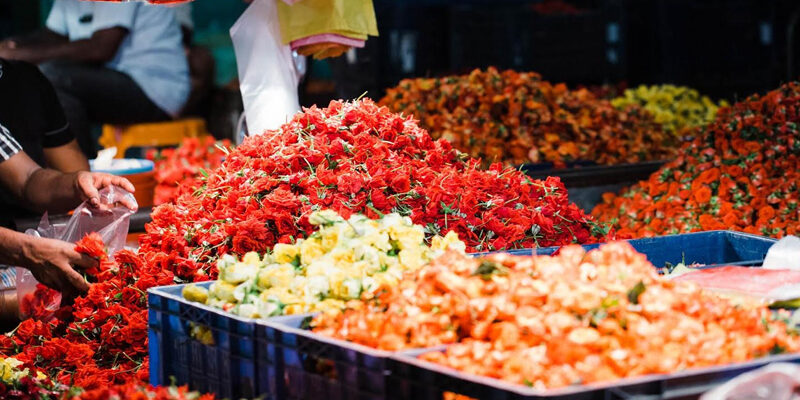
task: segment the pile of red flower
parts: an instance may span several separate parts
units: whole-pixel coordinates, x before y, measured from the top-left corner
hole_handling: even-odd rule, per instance
[[[155,162],[155,177],[157,184],[154,201],[156,205],[172,202],[181,194],[192,190],[199,185],[199,181],[203,174],[218,167],[224,159],[230,143],[228,140],[216,141],[211,135],[204,138],[187,138],[176,148],[170,148],[148,152],[147,157]]]
[[[678,145],[676,139],[665,134],[649,113],[638,107],[632,107],[622,111],[614,108],[609,101],[597,98],[586,89],[569,90],[565,84],[555,84],[542,80],[540,75],[532,72],[499,71],[490,67],[487,71],[475,70],[470,75],[402,80],[396,88],[389,89],[381,102],[393,111],[415,116],[435,138],[445,138],[459,150],[491,162],[500,161],[515,165],[530,163],[552,162],[558,167],[574,161],[591,161],[601,164],[618,164],[670,158]]]
[[[495,165],[488,170],[480,169],[478,160],[471,160],[451,148],[446,141],[434,141],[411,120],[394,114],[368,100],[351,103],[334,102],[326,109],[310,108],[279,129],[250,139],[227,155],[223,164],[206,178],[198,189],[183,194],[176,203],[158,206],[137,253],[124,250],[117,253],[113,261],[106,257],[99,235],[90,235],[79,243],[76,250],[101,260],[98,267],[87,272],[92,286],[86,295],[76,298],[73,305],[61,308],[49,322],[25,320],[12,335],[0,336],[0,354],[25,362],[24,367],[43,372],[60,384],[82,388],[84,398],[103,398],[141,388],[148,378],[146,289],[182,280],[199,281],[214,277],[213,261],[221,254],[264,250],[279,242],[288,242],[313,232],[307,217],[314,209],[330,208],[345,216],[358,212],[374,216],[388,212],[398,212],[427,227],[429,235],[456,231],[472,251],[592,242],[602,239],[606,233],[569,200],[560,180],[532,181],[518,171]]]
[[[232,253],[242,255],[250,251],[263,252],[277,243],[288,243],[313,232],[307,216],[316,209],[332,209],[346,218],[355,212],[375,217],[382,213],[397,212],[424,226],[429,236],[455,231],[471,251],[481,251],[594,242],[604,237],[606,232],[569,201],[563,185],[557,177],[535,182],[517,170],[495,164],[484,170],[478,160],[471,159],[456,151],[444,140],[435,141],[411,119],[392,113],[368,99],[351,103],[333,101],[328,108],[308,108],[279,129],[248,139],[228,155],[220,168],[212,172],[198,190],[183,195],[175,203],[159,206],[152,214],[153,221],[140,241],[140,253],[163,257],[163,264],[184,280],[209,279],[217,274],[212,262],[221,254]]]
[[[760,97],[755,95],[729,108],[722,108],[714,122],[698,130],[694,141],[683,148],[678,158],[650,177],[617,196],[608,193],[593,213],[599,220],[610,222],[618,228],[621,235],[639,237],[704,230],[729,229],[777,237],[795,234],[800,230],[800,219],[798,183],[800,179],[800,83],[794,81]]]
[[[104,393],[127,393],[148,381],[147,312],[146,290],[155,286],[172,284],[174,276],[158,258],[150,258],[125,250],[118,252],[112,262],[105,254],[100,236],[93,233],[81,240],[76,247],[77,251],[99,259],[99,266],[87,272],[91,287],[88,293],[76,299],[73,305],[62,307],[48,323],[32,319],[24,320],[11,335],[0,336],[0,351],[3,357],[14,357],[32,371],[41,371],[58,384],[81,389],[77,392],[83,398],[109,398]],[[114,387],[123,383],[129,386]]]

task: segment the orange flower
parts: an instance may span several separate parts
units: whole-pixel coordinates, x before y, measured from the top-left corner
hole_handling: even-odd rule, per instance
[[[767,234],[780,237],[787,234],[798,233],[800,194],[796,185],[800,178],[800,154],[795,151],[800,141],[800,114],[796,111],[800,100],[800,82],[792,82],[762,96],[753,96],[719,112],[715,121],[702,130],[695,130],[695,139],[683,147],[675,161],[651,175],[648,185],[635,186],[624,191],[617,199],[605,202],[594,209],[593,214],[599,221],[608,221],[616,216],[619,209],[624,209],[631,217],[624,223],[632,227],[648,216],[647,210],[655,209],[663,216],[663,223],[650,224],[648,231],[660,234],[677,231],[682,232],[705,229],[729,228],[756,234]],[[668,196],[654,197],[666,183]],[[650,197],[646,204],[635,200],[641,197]]]
[[[720,176],[720,172],[718,168],[713,168],[702,172],[694,181],[701,184],[709,184],[718,180]]]
[[[770,206],[764,206],[760,208],[758,212],[758,216],[759,220],[764,220],[768,221],[772,219],[775,215],[775,210]]]
[[[699,222],[703,230],[718,230],[726,228],[724,224],[719,222],[712,215],[704,214],[699,217]]]
[[[723,216],[723,224],[729,229],[735,227],[739,221],[739,218],[733,213],[728,213]]]
[[[692,192],[692,198],[698,205],[703,205],[709,202],[711,198],[712,193],[709,187],[705,185]]]

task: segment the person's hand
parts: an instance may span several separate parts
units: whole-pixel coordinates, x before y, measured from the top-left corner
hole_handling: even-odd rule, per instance
[[[124,178],[104,173],[88,172],[83,171],[77,173],[75,177],[75,186],[77,191],[85,202],[88,200],[92,207],[101,208],[108,205],[102,204],[100,199],[99,190],[111,186],[118,186],[131,193],[135,193],[135,188],[131,182]],[[136,211],[138,207],[133,199],[123,198],[120,203],[131,210]]]
[[[0,58],[11,60],[15,60],[23,57],[25,52],[20,49],[16,41],[10,40],[0,41]]]
[[[17,44],[16,41],[12,40],[8,39],[10,40],[6,40],[0,41],[0,49],[8,49],[12,50],[17,48]]]
[[[45,238],[30,237],[22,248],[23,258],[23,267],[31,271],[38,282],[63,293],[66,298],[89,290],[89,285],[81,275],[73,267],[84,269],[95,267],[98,261],[86,255],[79,253],[74,250],[75,245],[63,241]]]

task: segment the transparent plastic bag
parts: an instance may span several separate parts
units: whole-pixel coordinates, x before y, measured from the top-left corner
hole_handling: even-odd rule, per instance
[[[702,396],[700,400],[790,400],[796,398],[796,389],[800,384],[800,369],[797,365],[786,363],[775,363],[740,375],[715,389],[708,392]]]
[[[300,73],[297,68],[290,47],[282,43],[280,33],[275,0],[254,0],[230,30],[235,51],[247,126],[251,135],[259,135],[269,130],[278,128],[300,110],[297,90],[300,78]]]
[[[47,214],[44,215],[37,229],[29,229],[26,234],[38,237],[57,239],[72,243],[76,242],[88,234],[94,232],[100,234],[111,256],[123,248],[125,244],[130,222],[130,216],[135,212],[120,203],[125,197],[131,204],[136,204],[134,196],[130,193],[121,188],[112,186],[99,191],[101,208],[92,208],[87,201],[75,209],[72,216],[65,224],[51,224]],[[41,320],[49,320],[60,307],[62,298],[60,293],[39,284],[28,269],[16,267],[16,289],[20,307],[19,312],[21,319],[34,318]]]

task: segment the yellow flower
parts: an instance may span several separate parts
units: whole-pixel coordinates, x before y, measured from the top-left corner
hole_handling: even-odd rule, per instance
[[[318,258],[324,254],[324,251],[320,242],[319,239],[314,238],[310,238],[301,242],[300,247],[301,262],[305,264],[310,262],[315,259]]]
[[[299,255],[299,250],[298,245],[294,245],[281,243],[277,243],[273,248],[273,261],[280,264],[287,263],[292,263]]]
[[[222,300],[226,302],[235,302],[234,292],[237,286],[223,281],[218,281],[210,285],[209,295],[213,297]]]
[[[444,237],[438,236],[433,237],[431,244],[431,248],[434,250],[440,250],[444,251],[449,249],[461,252],[466,252],[466,247],[465,243],[459,240],[457,233],[454,231],[449,231]]]
[[[717,104],[706,96],[701,96],[696,90],[672,85],[648,86],[643,86],[633,89],[628,89],[622,96],[612,100],[612,105],[620,110],[632,105],[638,105],[653,115],[655,121],[660,124],[665,131],[677,135],[682,135],[689,129],[705,125],[711,122],[715,117],[719,107],[723,107],[729,105],[723,101]]]
[[[221,270],[220,271],[220,279],[231,284],[238,284],[253,278],[258,274],[259,264],[251,264],[243,262],[238,262],[229,267]]]
[[[321,243],[323,251],[330,251],[336,247],[339,242],[340,237],[340,233],[338,229],[333,228],[322,231],[320,231],[321,235]]]
[[[197,286],[193,284],[189,284],[183,288],[182,292],[182,296],[186,299],[193,302],[197,302],[205,304],[208,300],[208,295],[209,293],[207,289]]]
[[[248,252],[243,256],[242,261],[242,262],[246,264],[257,265],[261,263],[261,259],[258,253],[254,252]]]
[[[323,312],[331,310],[343,309],[346,304],[343,300],[333,299],[329,298],[316,303],[314,305],[311,311],[314,312]]]
[[[278,244],[261,260],[256,253],[247,253],[240,262],[231,256],[223,256],[218,263],[221,280],[211,286],[206,303],[218,307],[233,305],[232,312],[248,317],[263,318],[281,314],[289,315],[344,307],[346,301],[359,298],[363,292],[373,290],[382,285],[396,285],[404,272],[420,268],[442,249],[464,250],[465,246],[453,232],[434,240],[435,248],[431,249],[424,242],[424,229],[413,224],[411,220],[398,214],[388,214],[377,220],[372,220],[362,215],[354,215],[346,221],[333,211],[321,211],[311,214],[310,222],[320,227],[306,239],[301,239],[294,245]],[[185,298],[202,298],[202,294],[194,289],[186,289]]]
[[[402,266],[412,270],[415,270],[423,266],[428,260],[423,259],[420,249],[414,248],[406,248],[408,249],[401,250],[398,255],[400,263]]]
[[[261,270],[258,274],[257,283],[260,288],[268,289],[274,287],[282,288],[290,286],[292,281],[295,276],[295,271],[293,266],[289,264],[272,264],[266,268]]]
[[[320,210],[312,213],[309,217],[309,221],[312,225],[321,226],[331,225],[345,220],[340,216],[333,210]]]

